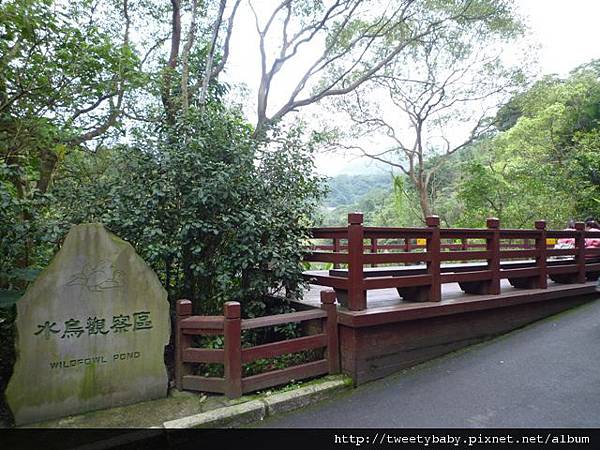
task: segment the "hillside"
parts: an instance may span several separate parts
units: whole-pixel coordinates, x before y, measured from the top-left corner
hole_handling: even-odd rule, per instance
[[[363,197],[374,190],[390,192],[392,187],[391,175],[383,173],[362,175],[341,175],[334,177],[329,180],[329,187],[330,191],[324,202],[324,206],[328,208],[334,208],[346,205],[355,205]]]

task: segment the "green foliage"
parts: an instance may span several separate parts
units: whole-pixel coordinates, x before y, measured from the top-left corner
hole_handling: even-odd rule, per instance
[[[548,184],[543,179],[531,176],[529,172],[522,166],[501,163],[484,166],[480,161],[475,161],[465,167],[466,174],[463,180],[458,196],[463,205],[463,214],[457,224],[464,226],[484,227],[486,217],[496,217],[500,219],[503,227],[524,228],[530,228],[535,220],[543,218],[549,222],[549,226],[561,228],[574,211],[567,195]]]
[[[305,350],[307,351],[298,352],[279,356],[271,358],[260,359],[243,366],[243,376],[246,377],[251,376],[270,371],[284,369],[293,366],[316,361],[323,358],[323,352],[318,350]]]
[[[13,371],[13,367],[16,357],[15,346],[16,328],[14,323],[16,316],[16,308],[13,304],[9,305],[2,302],[3,291],[0,289],[0,341],[2,344],[0,347],[0,427],[6,428],[14,426],[14,421],[6,402],[3,394]]]
[[[575,135],[573,144],[575,150],[569,162],[568,168],[572,180],[576,180],[573,193],[576,201],[575,206],[575,214],[582,219],[588,216],[600,217],[600,129],[595,129],[587,133],[581,132]]]
[[[197,311],[217,311],[224,300],[242,300],[246,315],[261,315],[267,310],[266,295],[296,296],[301,286],[301,248],[313,209],[321,196],[320,180],[313,175],[312,143],[302,142],[303,130],[301,124],[284,133],[273,130],[274,143],[268,145],[251,137],[253,130],[239,113],[223,105],[228,86],[212,81],[205,104],[200,105],[195,95],[204,75],[208,43],[199,36],[190,51],[189,65],[190,107],[181,106],[181,61],[163,77],[165,62],[159,53],[158,39],[135,27],[148,20],[147,26],[161,28],[160,20],[169,9],[149,2],[112,2],[96,6],[85,0],[63,3],[46,0],[10,1],[0,4],[0,289],[21,290],[47,263],[72,223],[98,221],[131,243],[160,276],[172,299],[187,297],[193,300]],[[142,120],[122,120],[126,107]],[[308,17],[314,8],[306,4],[305,9],[293,12]],[[213,22],[202,19],[199,27],[209,29]],[[141,63],[150,54],[150,63],[144,72]],[[139,55],[129,35],[142,47]]]
[[[336,207],[346,205],[352,205],[356,203],[370,191],[377,188],[388,191],[390,190],[390,174],[356,175],[347,175],[339,175],[328,180],[329,192],[323,204],[328,207]]]
[[[306,235],[310,212],[320,196],[319,179],[312,175],[310,150],[300,150],[298,140],[302,129],[295,129],[281,138],[278,148],[259,151],[250,136],[251,130],[242,118],[217,104],[212,104],[201,116],[193,117],[173,130],[167,129],[156,136],[140,132],[132,145],[101,152],[96,157],[71,155],[66,161],[53,189],[61,212],[69,223],[100,221],[121,237],[132,243],[144,259],[156,270],[172,298],[191,298],[197,311],[218,312],[223,301],[234,300],[243,302],[245,314],[251,316],[265,313],[265,296],[279,294],[292,297],[298,293],[301,282],[302,243]]]
[[[89,131],[100,123],[110,114],[111,108],[96,108],[112,101],[118,91],[139,85],[144,80],[138,69],[139,61],[133,49],[126,43],[117,42],[111,32],[100,29],[97,23],[88,19],[85,6],[79,2],[72,2],[65,13],[57,12],[61,6],[50,0],[9,1],[0,5],[0,108],[0,157],[26,164],[41,165],[39,152],[50,151],[59,157],[65,150],[64,145],[76,140],[82,131]]]
[[[459,187],[459,196],[464,204],[465,215],[462,219],[463,224],[479,223],[487,214],[499,217],[506,226],[531,226],[532,220],[544,218],[553,226],[561,228],[568,219],[573,217],[582,220],[586,216],[600,216],[600,166],[599,162],[600,74],[597,60],[574,70],[568,79],[562,80],[555,77],[548,77],[536,83],[527,91],[511,100],[499,113],[497,118],[503,132],[479,145],[476,159],[465,166],[465,174]]]
[[[292,366],[323,359],[323,349],[303,351],[281,355],[276,357],[260,359],[243,365],[243,376],[246,377],[270,371],[282,369]],[[302,326],[296,322],[280,326],[265,327],[254,330],[243,330],[241,338],[242,348],[248,348],[267,343],[277,342],[302,336]],[[224,369],[223,364],[206,363],[197,365],[195,372],[200,375],[214,377],[223,377]],[[224,349],[224,341],[222,336],[203,336],[196,341],[196,347],[201,348]],[[286,312],[291,312],[290,308],[286,308]]]
[[[550,228],[562,228],[570,218],[581,220],[589,216],[600,217],[600,63],[593,61],[574,70],[568,78],[547,77],[533,84],[530,89],[512,98],[498,113],[495,119],[498,129],[495,134],[488,134],[455,154],[444,163],[444,170],[437,172],[431,181],[430,196],[436,212],[446,226],[483,227],[487,217],[498,217],[505,227],[530,228],[535,220],[546,219]],[[401,177],[402,182],[388,198],[373,220],[375,225],[422,224],[410,220],[410,211],[418,202],[414,193]],[[403,192],[402,201],[398,201],[397,192]],[[433,157],[426,165],[436,164]]]
[[[53,198],[34,189],[26,198],[20,198],[16,193],[15,185],[12,181],[16,178],[24,178],[23,169],[15,165],[9,166],[0,161],[0,289],[8,289],[12,291],[19,291],[30,281],[35,278],[40,269],[46,264],[51,255],[53,245],[57,241],[60,231],[53,219],[53,215],[47,207]]]
[[[84,1],[55,3],[51,0],[8,0],[0,4],[0,288],[20,289],[44,266],[57,247],[62,230],[56,225],[57,216],[50,190],[55,171],[67,154],[88,140],[119,128],[119,106],[125,91],[140,85],[144,79],[139,70],[139,59],[127,41],[121,35],[121,25],[104,27],[91,18],[89,3]],[[112,11],[112,6],[106,5],[105,11]]]

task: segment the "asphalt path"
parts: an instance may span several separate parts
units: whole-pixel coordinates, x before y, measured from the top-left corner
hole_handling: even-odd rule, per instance
[[[263,427],[286,428],[449,427],[471,428],[512,427],[600,427],[600,301],[593,301],[495,339],[426,363],[393,376],[366,384],[334,398],[290,413],[270,418],[257,425]]]

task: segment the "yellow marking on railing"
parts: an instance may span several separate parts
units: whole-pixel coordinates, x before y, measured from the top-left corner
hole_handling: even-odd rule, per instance
[[[421,246],[422,244],[422,246],[426,245],[427,241],[425,238],[419,238],[416,240],[417,244],[417,245]]]
[[[557,243],[557,239],[555,238],[547,238],[546,240],[546,244],[549,245],[555,245]]]

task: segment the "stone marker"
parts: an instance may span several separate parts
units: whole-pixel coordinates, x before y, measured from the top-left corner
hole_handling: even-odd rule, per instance
[[[12,377],[6,391],[6,398],[18,425],[158,398],[166,396],[168,381],[164,360],[164,347],[169,343],[170,325],[167,295],[156,275],[135,252],[132,246],[109,232],[100,223],[72,226],[60,251],[17,303],[17,359]]]

